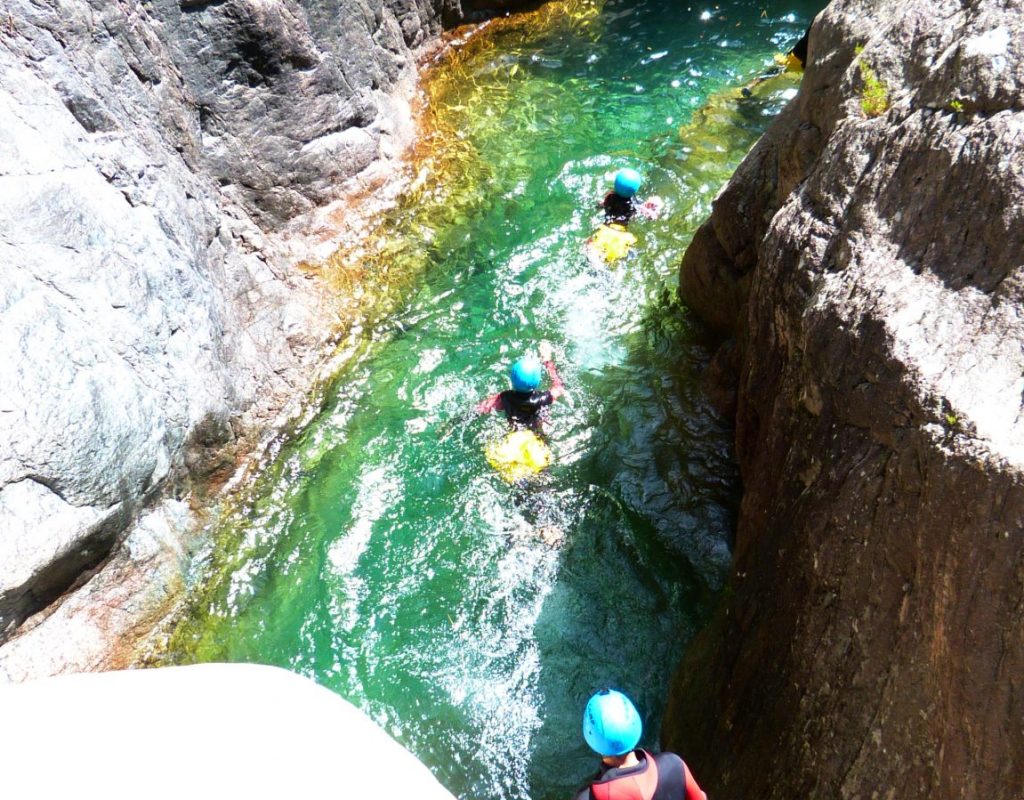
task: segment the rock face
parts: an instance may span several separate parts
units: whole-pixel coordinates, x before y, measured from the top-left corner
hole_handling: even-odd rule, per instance
[[[421,797],[427,800],[453,800],[428,769],[354,706],[313,681],[274,667],[239,664],[207,664],[194,666],[66,676],[0,688],[5,723],[0,729],[0,747],[5,755],[5,784],[11,788],[32,787],[43,797],[78,796],[126,799],[152,792],[161,797],[215,796],[230,797],[347,797],[367,791],[383,797]],[[113,754],[117,753],[117,767],[103,773],[102,783],[85,779]]]
[[[331,300],[315,282],[295,272],[278,235],[295,216],[379,181],[411,135],[407,101],[416,74],[412,51],[463,15],[457,0],[223,0],[217,1],[8,0],[0,14],[0,255],[0,541],[0,644],[29,618],[102,563],[161,495],[178,494],[231,468],[234,442],[307,386],[334,319]],[[163,526],[168,509],[155,510]]]
[[[731,588],[716,619],[691,648],[677,676],[663,732],[663,744],[682,753],[715,799],[930,797],[1018,799],[1024,782],[1024,418],[1024,9],[1019,2],[835,0],[814,22],[804,86],[722,192],[684,260],[680,284],[690,306],[739,347],[737,450],[744,485]]]

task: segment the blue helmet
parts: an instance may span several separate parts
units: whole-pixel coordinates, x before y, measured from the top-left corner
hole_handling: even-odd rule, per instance
[[[634,196],[640,188],[642,181],[642,177],[636,170],[625,168],[617,171],[614,178],[614,192],[620,196],[626,198],[630,198]]]
[[[599,754],[603,756],[617,756],[626,754],[635,748],[642,734],[642,721],[636,708],[627,696],[613,689],[604,689],[591,697],[586,706],[583,718],[583,735],[588,745]]]
[[[524,392],[532,391],[539,386],[542,378],[543,371],[541,363],[534,356],[524,356],[514,363],[510,372],[510,377],[513,388],[517,391]]]

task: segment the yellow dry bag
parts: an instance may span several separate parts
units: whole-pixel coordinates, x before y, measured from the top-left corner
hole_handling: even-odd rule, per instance
[[[616,261],[626,256],[632,246],[638,239],[622,225],[617,223],[607,223],[600,226],[588,241],[588,246],[594,250],[608,263]]]
[[[551,459],[551,449],[536,434],[529,430],[514,430],[500,440],[489,443],[484,450],[488,462],[507,482],[512,483],[539,472],[549,466]]]

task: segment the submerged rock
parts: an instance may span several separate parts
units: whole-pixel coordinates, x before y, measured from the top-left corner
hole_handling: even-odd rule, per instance
[[[834,1],[815,21],[810,40],[810,62],[799,94],[738,169],[684,259],[680,281],[688,303],[723,334],[736,337],[740,348],[736,437],[744,489],[729,592],[715,621],[695,642],[678,674],[663,732],[664,744],[685,754],[714,797],[982,797],[1015,800],[1024,782],[1024,738],[1019,697],[1024,693],[1024,422],[1021,415],[1024,380],[1024,18],[1019,3]]]

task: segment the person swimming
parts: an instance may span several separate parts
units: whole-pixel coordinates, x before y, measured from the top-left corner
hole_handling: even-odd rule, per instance
[[[526,428],[539,434],[543,433],[543,416],[541,412],[564,393],[564,385],[554,365],[551,344],[542,341],[538,348],[540,360],[529,354],[515,361],[510,371],[510,381],[513,388],[494,394],[476,405],[477,413],[490,413],[496,411],[503,411],[513,429]],[[550,388],[544,392],[539,390],[543,375],[546,370],[551,382]]]
[[[503,411],[511,428],[502,438],[488,442],[484,450],[489,465],[513,488],[513,499],[529,523],[531,534],[552,548],[560,546],[566,536],[559,520],[559,510],[549,492],[538,490],[537,477],[551,465],[553,455],[544,435],[545,410],[565,394],[565,388],[554,364],[551,344],[542,341],[538,347],[540,359],[530,355],[523,356],[514,363],[510,371],[511,388],[490,396],[476,405],[475,410],[480,414]],[[550,387],[546,390],[539,389],[545,370],[550,380]]]
[[[587,240],[585,248],[588,258],[595,265],[599,262],[610,264],[626,256],[636,240],[636,236],[627,230],[628,223],[638,214],[648,219],[654,219],[659,216],[662,206],[661,198],[653,197],[644,202],[638,202],[637,193],[642,183],[642,177],[635,169],[623,168],[615,173],[612,191],[605,196],[601,203],[605,221]]]
[[[741,97],[745,99],[751,98],[758,87],[771,79],[776,78],[787,73],[802,73],[807,65],[809,56],[809,39],[811,31],[810,24],[804,34],[792,48],[784,54],[780,53],[773,55],[774,67],[756,78],[740,90]]]
[[[619,170],[615,173],[612,191],[608,192],[602,201],[601,206],[605,216],[605,223],[617,223],[626,226],[637,212],[636,194],[642,182],[642,178],[636,170],[625,168]]]

